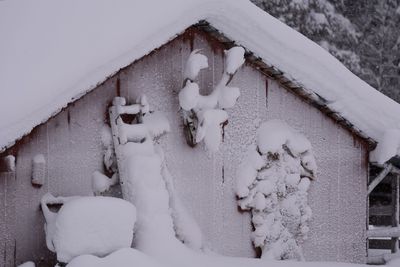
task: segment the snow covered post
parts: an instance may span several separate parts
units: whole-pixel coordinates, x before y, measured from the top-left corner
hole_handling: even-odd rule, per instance
[[[225,51],[225,69],[220,81],[214,89],[211,94],[203,96],[199,92],[199,85],[195,82],[201,69],[208,68],[208,62],[207,57],[199,53],[201,50],[194,50],[190,55],[187,61],[184,73],[184,80],[183,87],[179,94],[179,102],[182,109],[182,114],[184,123],[186,140],[189,145],[193,147],[198,143],[204,140],[206,147],[211,151],[217,151],[221,140],[221,127],[227,123],[228,115],[225,109],[231,108],[235,105],[240,93],[239,88],[227,87],[234,75],[244,62],[244,56],[245,50],[241,47],[234,47]]]
[[[301,245],[302,241],[306,239],[309,230],[308,225],[312,213],[307,201],[307,193],[311,180],[315,178],[317,168],[311,145],[304,135],[296,132],[285,123],[277,120],[272,120],[261,125],[258,131],[257,146],[250,147],[247,154],[239,167],[238,172],[236,193],[239,198],[238,204],[242,210],[250,210],[252,214],[252,222],[255,229],[252,234],[252,240],[255,246],[262,249],[262,258],[271,259],[292,259],[303,260]]]
[[[11,155],[7,155],[9,156],[1,157],[0,158],[0,172],[15,172],[15,157]]]
[[[45,181],[46,169],[46,162],[45,158],[43,154],[36,154],[32,160],[32,178],[31,183],[34,185],[39,187],[43,185]]]

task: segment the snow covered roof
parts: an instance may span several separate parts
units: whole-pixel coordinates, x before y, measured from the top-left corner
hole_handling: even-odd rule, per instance
[[[0,151],[12,146],[16,140],[27,134],[37,125],[44,122],[68,104],[92,89],[119,70],[161,46],[192,25],[204,20],[236,43],[243,46],[268,65],[277,68],[288,78],[322,99],[330,109],[338,113],[368,137],[379,142],[388,130],[400,129],[400,105],[377,91],[352,73],[321,47],[258,8],[247,0],[173,0],[165,1],[113,0],[62,0],[58,1],[46,0],[14,0],[0,2],[0,35],[3,39],[0,43],[0,115]]]

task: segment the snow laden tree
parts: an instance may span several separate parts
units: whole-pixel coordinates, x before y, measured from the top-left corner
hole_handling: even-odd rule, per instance
[[[372,0],[368,1],[345,1],[347,14],[361,31],[362,35],[357,51],[360,56],[362,70],[360,77],[365,80],[375,88],[383,93],[400,102],[400,29],[400,0]]]
[[[335,5],[335,1],[321,0],[251,0],[258,6],[291,27],[295,29],[319,44],[337,58],[352,71],[356,73],[360,73],[360,59],[357,53],[357,44],[359,43],[360,33],[355,25],[336,8],[339,4]]]
[[[194,50],[190,55],[187,61],[184,73],[184,86],[179,93],[179,103],[182,110],[186,138],[187,142],[190,146],[194,146],[198,143],[204,140],[207,149],[213,152],[217,151],[222,137],[222,127],[227,123],[228,115],[225,109],[231,108],[235,105],[240,93],[239,88],[228,86],[234,75],[244,62],[244,56],[245,50],[241,47],[234,47],[225,51],[225,69],[220,81],[209,95],[201,95],[199,91],[199,86],[196,80],[200,71],[208,66],[208,61],[206,56],[200,54],[200,50]]]
[[[250,147],[238,170],[236,193],[239,199],[238,204],[242,210],[247,210],[251,211],[254,230],[251,235],[254,246],[262,249],[262,258],[271,259],[292,259],[303,260],[301,244],[306,238],[309,230],[308,223],[312,213],[307,200],[307,194],[311,180],[315,178],[316,164],[311,145],[305,136],[296,132],[285,123],[278,120],[272,120],[261,125],[258,131],[257,145]]]

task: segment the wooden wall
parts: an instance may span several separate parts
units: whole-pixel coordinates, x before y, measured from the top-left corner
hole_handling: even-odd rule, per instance
[[[0,173],[0,207],[0,262],[5,261],[4,266],[13,266],[15,260],[17,264],[29,260],[34,260],[41,266],[55,266],[47,259],[55,259],[45,246],[43,226],[44,221],[39,206],[40,197],[48,191],[56,195],[91,195],[91,175],[94,170],[102,170],[100,131],[107,119],[106,110],[113,97],[119,94],[132,101],[142,93],[146,93],[152,109],[164,112],[171,124],[171,132],[160,141],[166,155],[168,165],[179,193],[200,226],[211,248],[224,255],[250,257],[256,256],[250,240],[251,225],[249,213],[239,213],[233,190],[236,168],[247,147],[254,141],[256,129],[261,122],[270,119],[281,119],[307,136],[313,145],[319,168],[318,179],[311,185],[309,202],[313,210],[310,237],[304,244],[304,252],[307,260],[330,261],[364,262],[366,254],[366,222],[367,152],[365,144],[318,111],[248,65],[244,66],[235,77],[231,85],[241,87],[241,96],[236,106],[229,111],[229,124],[225,127],[224,140],[219,153],[209,154],[201,145],[193,149],[186,145],[179,111],[178,94],[182,84],[182,71],[190,51],[199,48],[209,57],[209,68],[200,75],[200,86],[204,93],[209,92],[219,80],[223,70],[223,49],[218,43],[204,35],[190,31],[148,56],[128,67],[82,98],[43,125],[38,127],[12,150],[17,158],[17,168],[15,177]],[[45,155],[47,162],[46,184],[40,188],[32,187],[30,182],[32,157],[39,153]]]

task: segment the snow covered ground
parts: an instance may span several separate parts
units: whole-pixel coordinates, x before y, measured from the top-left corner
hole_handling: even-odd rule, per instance
[[[200,257],[181,257],[180,260],[172,261],[168,259],[156,260],[137,250],[125,248],[117,251],[104,258],[100,258],[90,255],[86,255],[80,256],[72,260],[66,267],[130,267],[134,266],[147,267],[206,267],[204,266],[211,267],[265,267],[265,266],[272,267],[366,267],[372,265],[366,265],[346,263],[328,262],[306,262],[284,261],[267,261],[258,259],[238,258],[215,256],[205,256],[197,255]],[[395,259],[384,266],[389,266],[396,267],[400,266],[400,258]],[[28,262],[17,267],[36,267],[32,262]]]
[[[133,264],[143,267],[206,267],[204,266],[211,267],[266,267],[264,266],[273,267],[366,267],[371,265],[364,265],[347,263],[327,262],[307,262],[285,261],[267,261],[258,259],[238,258],[217,256],[195,255],[184,255],[174,260],[168,258],[155,260],[135,250],[129,250],[125,249],[115,253],[103,259],[100,259],[93,256],[82,256],[73,260],[67,267],[117,267],[133,266]],[[400,260],[389,262],[386,266],[400,266]]]

